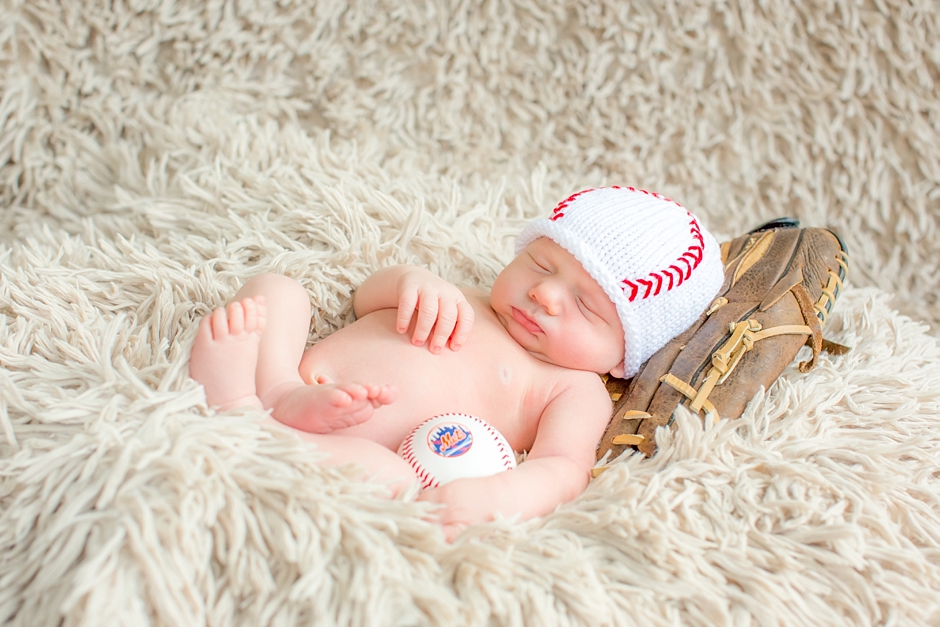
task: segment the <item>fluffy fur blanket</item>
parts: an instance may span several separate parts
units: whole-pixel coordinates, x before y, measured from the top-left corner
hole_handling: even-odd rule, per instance
[[[15,625],[940,625],[940,355],[934,330],[940,318],[940,8],[934,0],[431,1],[153,0],[0,0],[0,623]],[[617,183],[642,186],[680,200],[723,239],[782,214],[840,231],[852,253],[851,283],[836,308],[826,335],[855,349],[803,375],[792,367],[739,418],[708,429],[682,411],[656,458],[622,458],[578,499],[541,519],[480,524],[449,545],[411,492],[394,501],[351,469],[323,470],[316,452],[291,435],[260,426],[260,411],[211,412],[186,366],[196,321],[255,273],[276,270],[304,283],[314,306],[311,342],[350,321],[351,293],[378,266],[403,262],[422,264],[459,283],[487,286],[507,261],[520,226],[578,188]]]

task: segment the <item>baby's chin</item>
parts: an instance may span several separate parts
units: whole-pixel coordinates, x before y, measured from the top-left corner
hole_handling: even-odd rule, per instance
[[[609,373],[617,377],[622,377],[623,372],[622,363],[609,368],[599,362],[593,364],[577,363],[571,363],[566,360],[559,360],[537,350],[533,347],[534,343],[526,332],[521,332],[508,322],[505,317],[497,312],[497,318],[501,324],[513,340],[530,355],[540,361],[565,369],[592,372],[601,375]]]

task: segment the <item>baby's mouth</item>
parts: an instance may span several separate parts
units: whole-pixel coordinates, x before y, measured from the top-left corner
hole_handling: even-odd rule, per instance
[[[529,332],[533,334],[539,334],[544,333],[541,327],[536,322],[523,312],[513,306],[512,311],[513,319],[521,326]]]

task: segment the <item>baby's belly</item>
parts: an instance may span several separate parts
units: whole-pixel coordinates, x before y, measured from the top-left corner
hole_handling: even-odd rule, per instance
[[[379,408],[368,422],[336,432],[346,435],[364,437],[394,450],[418,423],[441,413],[460,412],[478,416],[500,430],[517,450],[530,447],[535,428],[526,428],[527,419],[522,410],[526,389],[523,374],[527,357],[522,350],[520,362],[517,345],[506,335],[511,345],[501,346],[503,330],[498,333],[475,327],[468,343],[457,353],[446,347],[439,356],[432,354],[426,346],[416,347],[410,343],[411,332],[402,335],[395,331],[395,310],[381,310],[370,314],[320,341],[308,350],[301,364],[301,376],[309,383],[324,374],[338,383],[349,382],[396,385],[399,396],[394,403]]]

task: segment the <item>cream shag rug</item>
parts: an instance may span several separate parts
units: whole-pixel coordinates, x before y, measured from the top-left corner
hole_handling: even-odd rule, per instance
[[[682,1],[292,2],[288,0],[0,0],[0,623],[15,625],[940,625],[940,303],[940,7],[934,0]],[[186,372],[196,319],[231,296],[242,281],[264,270],[284,273],[304,283],[316,308],[310,339],[324,336],[351,320],[351,294],[373,269],[402,261],[425,265],[456,282],[487,286],[509,257],[520,226],[578,188],[615,183],[635,184],[680,199],[723,239],[782,214],[839,230],[852,252],[851,279],[826,335],[855,349],[803,376],[792,367],[741,417],[705,431],[685,412],[655,458],[620,460],[575,501],[540,520],[479,525],[448,546],[411,493],[393,502],[350,469],[324,471],[316,453],[291,435],[261,427],[259,411],[214,413]]]

